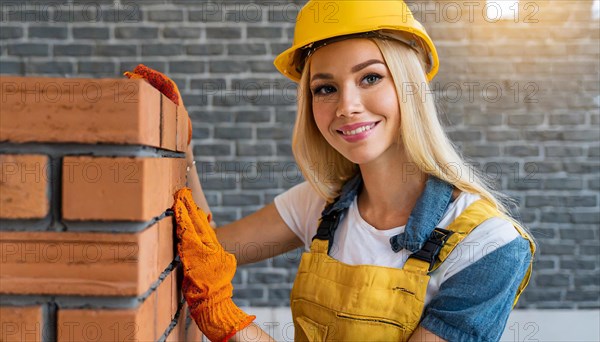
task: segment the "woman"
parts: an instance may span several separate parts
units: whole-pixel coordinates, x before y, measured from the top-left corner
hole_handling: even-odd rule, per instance
[[[299,14],[293,46],[278,57],[274,63],[282,73],[299,83],[298,112],[293,139],[294,155],[307,181],[278,196],[273,203],[247,217],[213,231],[203,211],[197,211],[189,190],[185,189],[176,194],[175,212],[180,240],[179,250],[184,266],[184,291],[193,316],[203,332],[212,340],[270,338],[251,321],[255,318],[241,311],[231,300],[231,282],[237,262],[242,264],[259,261],[240,254],[229,254],[219,245],[231,246],[252,242],[265,248],[258,254],[264,259],[304,245],[309,252],[303,255],[291,296],[291,306],[295,328],[295,340],[388,341],[460,340],[469,341],[499,340],[511,310],[530,277],[534,244],[522,227],[508,216],[499,194],[490,189],[463,160],[443,133],[428,87],[438,68],[437,55],[433,43],[402,1],[333,1],[339,14],[334,22],[319,21],[308,15],[320,2],[311,0]],[[196,180],[195,193],[202,193]]]

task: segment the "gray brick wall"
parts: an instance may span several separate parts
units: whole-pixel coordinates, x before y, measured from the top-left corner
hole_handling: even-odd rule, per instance
[[[417,17],[426,26],[437,45],[442,62],[440,72],[433,84],[442,117],[449,133],[461,150],[506,192],[519,201],[518,213],[537,239],[540,249],[531,283],[518,306],[524,308],[600,308],[600,200],[600,167],[599,20],[592,18],[592,1],[521,1],[519,14],[511,20],[495,21],[482,15],[486,2],[409,1]],[[303,1],[234,2],[166,1],[153,0],[141,2],[3,1],[1,7],[0,74],[76,77],[119,77],[140,62],[166,73],[177,82],[194,123],[194,149],[206,194],[220,224],[246,216],[269,202],[279,193],[302,180],[291,156],[290,141],[294,116],[295,86],[276,72],[271,60],[291,43],[294,18]],[[286,306],[301,251],[297,250],[261,263],[240,267],[235,278],[236,300],[243,305]]]

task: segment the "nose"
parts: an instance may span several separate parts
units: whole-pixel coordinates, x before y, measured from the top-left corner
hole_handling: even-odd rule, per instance
[[[339,90],[338,105],[336,111],[336,117],[346,116],[350,116],[361,113],[364,109],[359,91],[352,87],[346,87],[346,88]]]

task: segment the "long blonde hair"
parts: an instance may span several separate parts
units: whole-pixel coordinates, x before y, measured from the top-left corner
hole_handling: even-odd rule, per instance
[[[493,204],[515,224],[522,226],[510,218],[508,206],[513,200],[493,189],[492,182],[471,165],[466,162],[446,135],[438,118],[436,106],[424,72],[425,58],[420,53],[401,42],[392,39],[368,38],[378,46],[391,73],[399,99],[401,122],[399,134],[399,144],[405,148],[408,159],[423,173],[434,176],[451,184],[462,191],[479,195]],[[303,70],[298,89],[298,111],[292,141],[292,148],[295,158],[304,177],[326,202],[331,202],[339,195],[342,185],[359,171],[358,166],[351,162],[330,146],[318,129],[313,117],[312,106],[312,96],[309,86],[310,57]],[[403,87],[416,87],[408,95]]]

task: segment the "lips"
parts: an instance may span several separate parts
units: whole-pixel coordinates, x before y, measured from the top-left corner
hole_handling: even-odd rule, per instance
[[[345,136],[350,136],[357,135],[366,131],[368,131],[375,127],[379,122],[378,121],[376,122],[365,122],[347,125],[341,127],[336,130],[339,133]]]

